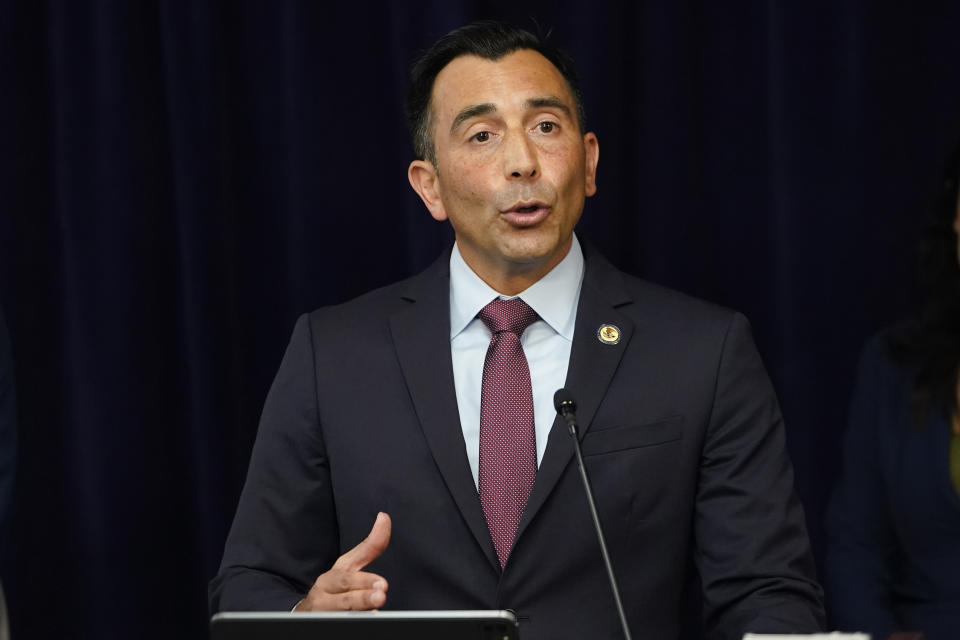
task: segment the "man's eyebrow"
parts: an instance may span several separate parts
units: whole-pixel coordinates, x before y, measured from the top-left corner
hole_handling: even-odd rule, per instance
[[[469,106],[461,110],[453,120],[450,130],[451,133],[455,132],[463,122],[473,117],[484,115],[497,111],[497,107],[492,103],[483,103]]]
[[[526,101],[526,106],[528,109],[532,109],[548,107],[558,109],[564,112],[567,116],[571,116],[571,110],[568,105],[559,98],[555,96],[545,96],[543,97],[532,98]]]
[[[492,113],[497,111],[496,105],[492,103],[481,103],[483,104],[471,105],[461,110],[453,120],[450,130],[451,133],[455,132],[463,123],[471,118]],[[568,116],[572,116],[570,107],[558,97],[554,96],[545,96],[528,99],[525,104],[526,109],[551,108],[558,109]]]

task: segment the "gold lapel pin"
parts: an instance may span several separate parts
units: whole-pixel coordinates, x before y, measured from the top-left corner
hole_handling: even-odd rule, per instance
[[[620,339],[620,332],[619,328],[611,324],[604,324],[597,330],[597,336],[600,342],[610,345],[615,345],[619,343]]]

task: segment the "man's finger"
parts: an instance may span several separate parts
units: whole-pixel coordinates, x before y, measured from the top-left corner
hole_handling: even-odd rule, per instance
[[[376,609],[382,606],[386,600],[386,594],[380,590],[374,589],[372,590],[360,590],[348,592],[337,596],[338,609],[343,610],[362,611]]]
[[[380,511],[370,532],[366,538],[353,548],[338,558],[333,567],[350,571],[359,571],[382,554],[389,542],[392,524],[388,514]]]
[[[388,584],[383,577],[373,573],[349,571],[342,569],[332,569],[317,578],[306,597],[295,607],[295,611],[352,610],[367,610],[379,608],[385,603]]]
[[[351,591],[377,589],[385,592],[388,587],[385,579],[377,574],[366,572],[350,571],[342,569],[335,569],[320,576],[315,584],[323,593],[336,594],[345,593]]]

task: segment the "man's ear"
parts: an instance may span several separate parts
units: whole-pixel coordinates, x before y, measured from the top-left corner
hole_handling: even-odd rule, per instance
[[[438,174],[433,164],[423,160],[415,160],[408,166],[408,179],[412,187],[421,198],[433,218],[439,221],[447,220],[447,215],[438,188]]]
[[[586,180],[585,185],[585,196],[591,196],[597,192],[596,179],[596,174],[599,156],[599,145],[597,137],[594,133],[588,133],[584,135],[585,158],[585,176]]]

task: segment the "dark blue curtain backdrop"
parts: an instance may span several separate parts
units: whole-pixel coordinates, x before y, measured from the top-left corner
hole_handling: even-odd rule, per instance
[[[0,294],[12,338],[21,430],[12,545],[4,575],[15,638],[203,638],[206,634],[206,582],[215,572],[245,473],[261,405],[297,315],[413,273],[428,264],[453,238],[446,226],[434,223],[405,182],[411,152],[401,118],[406,69],[414,53],[453,27],[475,18],[496,17],[548,31],[576,57],[582,75],[589,123],[600,139],[599,195],[589,200],[579,230],[626,270],[746,312],[779,392],[801,493],[819,552],[822,509],[833,480],[856,356],[864,339],[911,304],[912,246],[936,187],[940,160],[960,133],[960,5],[953,2],[637,2],[212,2],[2,1],[0,14]]]

